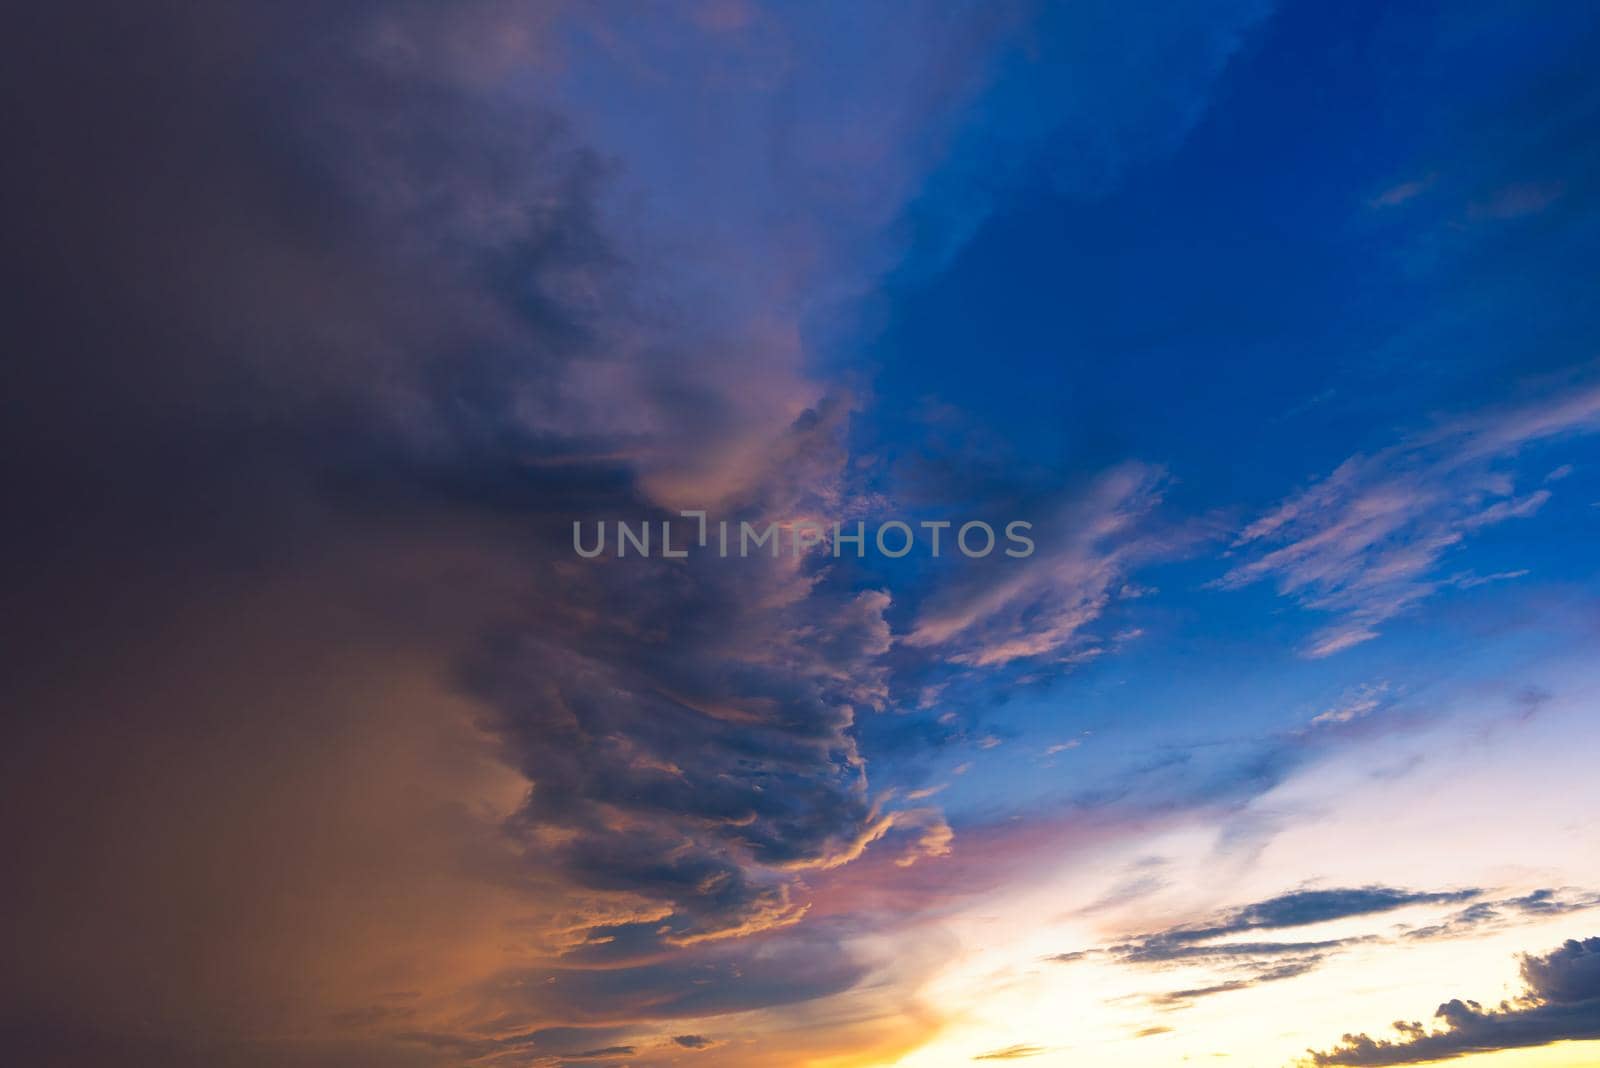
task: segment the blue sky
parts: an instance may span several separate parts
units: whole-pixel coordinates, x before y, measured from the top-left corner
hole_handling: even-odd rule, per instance
[[[1593,493],[1581,471],[1594,445],[1581,437],[1528,450],[1513,466],[1534,478],[1571,463],[1573,476],[1539,513],[1453,546],[1437,574],[1525,572],[1515,593],[1487,584],[1443,591],[1384,629],[1386,649],[1354,649],[1330,664],[1293,655],[1320,619],[1261,589],[1215,590],[1230,532],[1246,517],[1333,470],[1354,452],[1375,451],[1449,413],[1491,407],[1541,375],[1583,374],[1594,312],[1580,294],[1593,217],[1582,209],[1594,98],[1581,73],[1592,53],[1590,20],[1576,10],[1566,22],[1349,5],[1335,12],[1306,5],[1281,11],[1243,36],[1226,68],[1183,113],[1193,124],[1165,150],[1133,162],[1110,186],[1076,184],[1043,138],[1032,161],[1009,169],[969,239],[953,256],[940,247],[901,263],[872,312],[873,410],[861,434],[866,446],[915,454],[932,434],[923,418],[935,407],[958,411],[962,428],[1007,450],[991,460],[1043,495],[1133,456],[1167,471],[1163,509],[1171,525],[1198,524],[1198,543],[1141,573],[1161,594],[1120,608],[1106,629],[1146,629],[1146,637],[1111,660],[1003,695],[991,719],[1024,747],[1094,729],[1101,745],[1134,736],[1148,745],[1276,731],[1368,676],[1402,676],[1421,689],[1467,674],[1460,652],[1470,645],[1474,672],[1515,669],[1535,646],[1561,645],[1571,621],[1540,630],[1532,620],[1492,622],[1542,590],[1561,601],[1595,575],[1582,541]],[[910,208],[910,226],[934,229],[971,205],[938,174]],[[1010,791],[1072,790],[996,757],[995,779],[970,787],[980,805]],[[985,169],[983,159],[956,157],[944,166],[957,176]],[[995,95],[1032,75],[999,73]],[[1465,615],[1502,634],[1463,633]]]
[[[663,1065],[924,1068],[991,1061],[1162,1066],[1204,1056],[1254,1066],[1462,1063],[1548,1067],[1592,1063],[1600,1036],[1596,623],[1600,380],[1594,251],[1600,244],[1600,12],[1586,4],[960,2],[768,4],[464,0],[30,12],[5,44],[15,169],[0,198],[21,254],[0,474],[25,520],[8,537],[3,831],[22,878],[0,893],[23,967],[3,976],[0,1044],[29,1063],[263,1066]],[[1037,551],[1023,558],[799,552],[753,559],[573,553],[573,524],[683,522],[685,508],[737,522],[1029,521]]]

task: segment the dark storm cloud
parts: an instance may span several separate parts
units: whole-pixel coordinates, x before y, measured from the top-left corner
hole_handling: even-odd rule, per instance
[[[600,606],[599,618],[558,637],[544,620],[502,637],[471,670],[472,688],[499,709],[498,726],[534,786],[523,817],[532,836],[542,827],[563,826],[579,833],[544,850],[577,878],[598,890],[641,894],[671,906],[669,917],[652,919],[658,940],[681,941],[793,920],[801,907],[783,871],[837,863],[882,831],[884,817],[873,805],[850,731],[854,710],[875,700],[871,657],[887,643],[879,595],[865,594],[765,610],[742,599],[736,582],[717,576],[714,562],[701,573],[660,566],[649,583],[631,565],[599,567],[598,585],[561,600]],[[827,639],[790,649],[787,634],[828,631]],[[630,942],[651,940],[636,926],[616,932]],[[640,629],[655,635],[635,650]],[[631,598],[613,582],[638,590]]]
[[[1395,1022],[1399,1037],[1393,1040],[1375,1039],[1366,1034],[1346,1035],[1339,1047],[1323,1052],[1312,1051],[1312,1063],[1321,1066],[1345,1065],[1352,1066],[1400,1065],[1445,1060],[1473,1053],[1541,1046],[1561,1041],[1600,1039],[1600,937],[1569,941],[1544,955],[1522,955],[1520,971],[1527,990],[1523,996],[1488,1009],[1476,1002],[1457,999],[1441,1004],[1435,1015],[1441,1026],[1430,1032],[1419,1022]]]
[[[32,1068],[83,1068],[87,1065],[116,1065],[120,1068],[170,1068],[176,1064],[226,1068],[348,1068],[352,1065],[382,1065],[386,1068],[440,1068],[439,1049],[403,1043],[347,1041],[306,1041],[265,1049],[256,1041],[227,1044],[166,1039],[132,1032],[106,1033],[74,1023],[0,1027],[0,1046],[10,1063],[26,1064]],[[450,1049],[448,1064],[460,1064],[461,1049]]]
[[[6,745],[10,814],[59,809],[51,783],[65,782],[88,737],[122,725],[156,752],[179,727],[197,737],[195,762],[243,746],[242,708],[215,679],[176,681],[153,712],[125,696],[156,687],[147,619],[222,611],[228,585],[273,582],[336,543],[405,545],[399,556],[431,561],[429,569],[369,557],[372,574],[334,567],[317,594],[265,622],[290,633],[346,601],[405,624],[452,664],[458,689],[478,702],[502,758],[532,781],[525,806],[501,831],[521,851],[521,871],[496,868],[494,884],[559,895],[566,906],[551,930],[533,932],[542,950],[569,954],[517,1008],[527,1023],[704,1015],[821,996],[848,988],[863,971],[830,939],[765,943],[766,959],[717,941],[782,929],[805,915],[804,891],[795,873],[846,862],[887,832],[896,817],[874,802],[853,734],[856,714],[882,704],[885,683],[875,659],[888,647],[887,596],[830,589],[793,561],[679,565],[658,559],[576,565],[567,534],[577,517],[664,518],[639,473],[670,471],[694,448],[734,450],[739,429],[769,414],[749,410],[752,375],[726,385],[713,365],[690,358],[718,340],[717,322],[664,323],[632,296],[641,269],[610,242],[597,207],[612,166],[539,101],[486,93],[418,40],[439,45],[495,5],[461,5],[458,23],[423,26],[432,16],[415,5],[123,5],[19,12],[1,67],[9,101],[3,136],[27,148],[7,170],[4,211],[24,264],[7,275],[21,360],[3,398],[3,489],[30,513],[27,531],[5,546],[7,588],[22,593],[4,631],[17,670],[4,679],[9,706],[33,708],[27,743]],[[763,448],[728,514],[749,519],[827,499],[850,402],[835,396],[801,408]],[[70,984],[52,993],[86,1033],[99,1013]],[[53,929],[71,918],[33,897],[7,913]],[[446,596],[422,578],[437,560],[468,578]],[[491,1055],[504,1048],[474,1032],[437,1039]],[[112,694],[99,693],[103,663],[133,664]],[[561,1052],[569,1060],[625,1047],[593,1045]],[[344,1021],[384,1021],[377,1009],[353,1009]],[[189,972],[169,945],[174,984]]]
[[[0,990],[29,1062],[424,1065],[605,1060],[663,1039],[642,1026],[795,1003],[848,990],[868,973],[841,932],[806,923],[810,873],[845,865],[871,847],[890,865],[945,849],[949,827],[872,792],[858,724],[887,702],[888,595],[835,581],[808,562],[574,561],[567,538],[573,518],[667,519],[685,498],[712,494],[732,519],[847,512],[853,487],[839,477],[854,398],[806,380],[799,310],[816,311],[811,273],[847,290],[893,256],[861,247],[922,189],[927,149],[948,140],[923,112],[963,99],[993,37],[960,20],[876,15],[877,32],[900,45],[925,23],[959,43],[898,60],[879,49],[839,94],[832,66],[788,62],[823,74],[776,108],[874,145],[873,182],[859,183],[826,142],[817,161],[746,151],[774,181],[771,200],[736,205],[748,174],[733,168],[710,193],[666,167],[641,183],[698,202],[660,242],[622,243],[605,207],[633,146],[603,146],[533,68],[559,3],[186,3],[29,5],[0,44],[7,160],[0,210],[18,257],[5,276],[15,367],[0,398],[0,486],[28,521],[0,555],[8,601],[0,777],[10,860],[36,878],[0,889],[0,910],[27,963]],[[1160,469],[1131,462],[1090,477],[1070,496],[956,483],[1000,503],[1036,503],[1073,535],[994,585],[980,580],[918,603],[911,644],[974,670],[1040,660],[1059,669],[1115,646],[1096,629],[1129,594],[1131,569],[1175,548],[1143,530],[1166,481]],[[1113,119],[1085,115],[1087,137],[1118,161],[1156,155],[1198,115],[1188,92]],[[1220,29],[1143,34],[1138,70],[1174,67],[1167,43],[1202,40],[1198,64],[1178,63],[1186,90],[1209,82],[1260,10],[1249,2]],[[677,134],[734,129],[697,113],[712,94],[676,93],[669,61],[645,98],[689,103],[630,123],[713,177]],[[803,225],[811,185],[851,257]],[[356,1041],[239,1042],[331,1026]],[[766,80],[771,71],[704,63],[693,46],[671,61]],[[713,243],[756,217],[783,225],[741,234],[733,250]],[[694,264],[678,238],[696,229],[714,244]],[[709,262],[717,293],[677,288]],[[1010,98],[1055,99],[1030,79]],[[391,973],[428,989],[396,994]],[[1053,80],[1071,64],[1029,64]],[[1142,129],[1131,156],[1112,143]]]

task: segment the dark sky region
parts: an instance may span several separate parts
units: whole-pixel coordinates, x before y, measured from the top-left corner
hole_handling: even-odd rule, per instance
[[[994,1061],[1113,1064],[1582,1066],[1600,1062],[1599,750],[1600,310],[1600,9],[1576,3],[744,2],[101,2],[12,5],[0,43],[0,215],[6,240],[0,542],[0,1062],[36,1068],[504,1068],[541,1065],[928,1068]],[[787,524],[779,556],[715,553],[716,523]],[[616,552],[615,522],[673,524],[686,556]],[[990,555],[959,552],[957,531],[982,520],[1000,535]],[[916,539],[903,557],[881,551],[873,533],[898,519]],[[588,560],[571,536],[605,522],[614,541]],[[1005,555],[1010,522],[1029,523],[1030,554]]]

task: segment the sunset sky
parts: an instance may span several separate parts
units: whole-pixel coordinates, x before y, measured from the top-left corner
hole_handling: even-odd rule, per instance
[[[577,0],[130,3],[16,4],[1,43],[6,359],[0,399],[0,858],[0,1062],[26,1068],[933,1068],[996,1064],[1576,1068],[1600,1063],[1600,7],[1590,3]],[[687,555],[576,553],[572,536],[619,523],[671,527]],[[817,524],[820,541],[742,558],[713,552],[717,525]],[[969,558],[953,540],[968,521],[1002,531],[996,552]],[[918,539],[903,557],[879,551],[872,533],[898,520]],[[1032,553],[1004,555],[1010,522],[1027,522]],[[864,524],[862,553],[832,536]]]

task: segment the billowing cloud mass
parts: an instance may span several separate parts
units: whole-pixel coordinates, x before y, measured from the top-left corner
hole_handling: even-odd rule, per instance
[[[264,781],[237,801],[236,823],[258,835],[288,833],[291,791],[328,795],[320,822],[361,842],[360,861],[317,853],[285,865],[283,893],[308,895],[329,882],[416,885],[415,870],[438,869],[426,894],[396,905],[419,941],[328,979],[310,1006],[279,1008],[311,1033],[430,1034],[408,1050],[449,1049],[436,1024],[487,1059],[522,1046],[507,1033],[713,1015],[819,997],[852,986],[865,972],[832,932],[785,935],[808,911],[801,874],[848,863],[876,843],[915,859],[949,838],[936,813],[895,811],[873,797],[851,723],[883,705],[886,593],[822,588],[817,570],[792,558],[718,567],[660,559],[579,567],[565,539],[574,518],[662,518],[673,494],[741,519],[781,518],[836,508],[846,402],[805,380],[794,357],[732,360],[755,343],[743,323],[712,315],[690,323],[660,309],[601,218],[611,164],[538,94],[517,95],[479,62],[483,48],[509,72],[555,48],[547,20],[518,5],[466,5],[452,18],[414,8],[237,10],[224,6],[135,18],[110,9],[66,53],[129,85],[119,100],[84,99],[81,85],[61,88],[80,125],[39,130],[60,143],[11,197],[36,206],[109,167],[140,210],[96,221],[37,210],[24,229],[41,254],[32,327],[62,354],[22,388],[38,416],[7,422],[14,452],[45,456],[39,435],[78,434],[87,452],[51,455],[42,519],[78,529],[122,503],[122,543],[34,547],[46,570],[75,568],[135,616],[186,603],[169,639],[216,665],[238,640],[300,679],[265,689],[102,647],[96,660],[126,659],[116,674],[85,673],[47,695],[62,727],[33,735],[20,780],[40,804],[50,777],[96,767],[108,790],[136,770],[73,742],[66,728],[110,694],[108,728],[167,738],[172,785],[140,795],[137,819],[175,838],[223,833],[198,871],[151,866],[146,893],[159,899],[165,880],[199,880],[231,899],[229,833],[168,809],[188,777],[260,756]],[[254,991],[230,989],[240,1014],[181,1015],[174,1026],[203,1048],[265,1025],[254,1013],[292,993],[277,987],[343,913],[371,910],[332,896],[321,914],[278,923],[283,959]],[[383,625],[419,648],[405,712],[389,692],[382,655],[340,637]],[[157,846],[88,811],[67,864],[86,883],[114,839]],[[78,965],[60,951],[43,970],[50,1014],[75,1018]],[[196,552],[168,589],[132,586],[144,553]],[[307,769],[291,740],[319,720],[352,741]],[[231,719],[281,703],[283,738],[264,748]],[[392,755],[434,731],[459,755],[426,768]],[[232,45],[233,74],[195,66],[191,33]],[[167,1003],[201,1010],[200,976],[164,968]],[[42,955],[78,909],[35,900]],[[133,306],[89,317],[74,278]],[[629,1045],[589,1033],[561,1056],[595,1059]],[[148,1014],[132,992],[91,999],[94,1014]],[[121,139],[128,118],[160,113],[162,139]],[[97,377],[87,360],[116,350],[128,385]],[[308,670],[293,634],[344,652]],[[108,422],[95,415],[125,387],[146,399]],[[397,789],[416,799],[385,818],[376,799]],[[260,603],[260,617],[220,626],[212,616]],[[43,634],[56,633],[60,603],[35,606]],[[470,935],[444,915],[478,900]],[[189,949],[143,946],[128,968]],[[96,258],[50,266],[47,247]],[[97,493],[102,479],[126,487],[126,503]],[[142,60],[122,49],[125,30],[140,35]],[[267,772],[282,748],[281,787]]]
[[[861,403],[845,377],[814,374],[810,339],[898,258],[894,224],[950,148],[995,53],[1027,22],[1021,7],[981,4],[928,17],[841,5],[842,26],[736,3],[649,10],[484,1],[455,5],[98,5],[73,17],[32,8],[7,45],[8,143],[30,148],[5,181],[8,230],[29,258],[17,323],[29,358],[6,390],[7,487],[34,515],[5,556],[23,672],[6,680],[7,707],[30,707],[30,727],[8,743],[6,820],[31,881],[4,891],[31,974],[6,977],[12,1043],[41,1065],[138,1028],[159,1036],[126,1062],[274,1063],[359,1056],[393,1064],[608,1060],[668,1048],[720,1056],[725,1045],[683,1024],[825,998],[859,985],[879,964],[853,945],[851,920],[807,924],[812,880],[874,852],[902,869],[948,854],[954,835],[938,809],[874,788],[856,724],[888,709],[892,594],[832,572],[826,558],[577,560],[568,543],[572,521],[666,521],[691,506],[737,521],[827,520],[862,511],[846,437]],[[1132,467],[1101,482],[1082,536],[1033,567],[1066,601],[1016,588],[997,604],[958,598],[916,640],[958,638],[975,666],[1068,647],[1131,564],[1115,542],[1149,504],[1152,476]],[[862,45],[859,60],[817,67],[816,34],[844,33]],[[1179,137],[1193,114],[1152,98],[1140,127]],[[1066,111],[1031,116],[1012,152],[1076,120]],[[1187,76],[1204,85],[1231,48],[1231,23]],[[121,885],[114,909],[45,888]],[[987,209],[965,198],[962,229]]]
[[[1527,991],[1517,998],[1488,1009],[1472,1000],[1453,999],[1439,1006],[1435,1017],[1440,1024],[1430,1031],[1419,1022],[1398,1021],[1393,1025],[1400,1037],[1393,1039],[1375,1039],[1366,1034],[1346,1035],[1339,1046],[1326,1052],[1313,1052],[1309,1064],[1361,1066],[1398,1065],[1447,1060],[1473,1053],[1541,1046],[1560,1041],[1600,1038],[1600,938],[1573,939],[1543,955],[1524,954],[1519,969]]]

